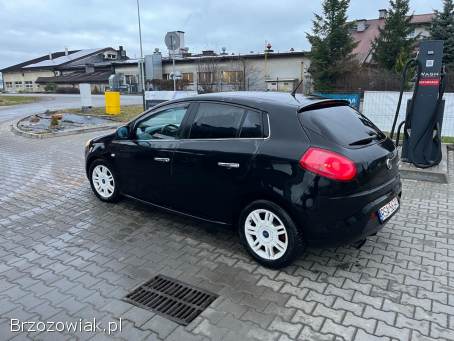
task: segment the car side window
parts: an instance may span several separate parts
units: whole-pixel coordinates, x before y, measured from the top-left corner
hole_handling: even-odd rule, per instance
[[[180,127],[184,117],[188,109],[188,106],[180,106],[178,107],[170,108],[156,113],[141,121],[135,126],[135,133],[136,139],[141,140],[166,139],[174,139],[178,137],[180,131]]]
[[[254,111],[248,110],[242,125],[240,133],[240,138],[259,138],[263,137],[263,132],[262,113]]]
[[[245,109],[231,105],[212,103],[200,103],[193,123],[191,128],[190,135],[190,139],[209,139],[234,138],[238,136],[239,129],[242,118],[245,112]]]

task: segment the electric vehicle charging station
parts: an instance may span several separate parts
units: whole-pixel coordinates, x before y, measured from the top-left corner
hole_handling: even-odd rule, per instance
[[[407,76],[407,72],[413,64],[416,68],[416,82],[412,98],[408,102],[406,116],[405,120],[399,124],[397,131],[396,145],[399,146],[400,133],[403,126],[403,137],[401,158],[403,162],[411,163],[419,168],[428,168],[438,165],[442,159],[441,133],[443,120],[444,108],[444,103],[443,96],[445,88],[445,74],[443,62],[443,41],[421,41],[418,57],[407,62],[404,69],[402,77],[402,85],[398,105],[391,132],[391,137],[393,140],[396,125],[400,109]]]

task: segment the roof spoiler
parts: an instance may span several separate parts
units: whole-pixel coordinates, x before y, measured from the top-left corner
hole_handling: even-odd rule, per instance
[[[299,113],[307,111],[315,110],[329,107],[344,106],[349,106],[350,104],[351,103],[347,100],[327,99],[323,99],[319,101],[305,106],[300,107],[298,110]]]

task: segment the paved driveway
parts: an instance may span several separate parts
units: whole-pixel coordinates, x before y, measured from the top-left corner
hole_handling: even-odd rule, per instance
[[[454,339],[454,185],[440,185],[405,180],[402,208],[382,232],[368,241],[360,251],[352,248],[326,249],[311,249],[292,266],[282,271],[272,271],[257,265],[245,253],[239,245],[236,233],[228,229],[171,215],[129,200],[113,205],[100,202],[92,194],[84,173],[82,152],[84,141],[92,135],[80,135],[41,140],[32,140],[12,135],[5,122],[0,129],[0,339],[108,339],[105,333],[76,332],[63,335],[53,332],[10,333],[10,319],[25,321],[75,321],[95,318],[102,324],[122,318],[122,332],[109,336],[129,340],[149,339],[188,340],[196,339],[323,340],[401,340]],[[120,301],[129,290],[158,273],[173,277],[219,294],[219,298],[200,316],[186,328],[151,313]],[[454,165],[452,152],[450,158],[451,170]]]

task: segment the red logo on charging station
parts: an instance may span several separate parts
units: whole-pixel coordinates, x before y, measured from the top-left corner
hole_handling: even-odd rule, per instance
[[[437,86],[437,88],[440,84],[440,79],[438,78],[427,78],[425,79],[421,79],[419,82],[419,86]]]

